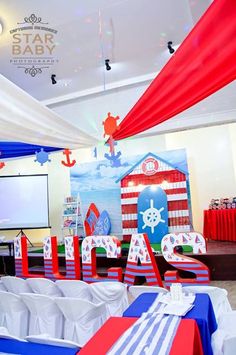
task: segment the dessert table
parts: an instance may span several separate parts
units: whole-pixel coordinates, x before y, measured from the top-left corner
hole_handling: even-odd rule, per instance
[[[236,209],[226,209],[222,210],[204,210],[204,237],[210,239],[214,240],[227,241],[236,241]]]

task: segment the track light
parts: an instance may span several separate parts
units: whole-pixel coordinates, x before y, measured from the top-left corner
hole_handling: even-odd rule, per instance
[[[170,40],[167,44],[168,49],[170,54],[172,54],[176,51],[175,50],[172,46],[173,42],[171,41]]]
[[[106,70],[108,71],[111,70],[111,67],[109,63],[110,61],[111,60],[107,59],[105,61]]]
[[[57,84],[56,77],[56,75],[54,74],[51,75],[51,80],[53,85],[56,84]]]

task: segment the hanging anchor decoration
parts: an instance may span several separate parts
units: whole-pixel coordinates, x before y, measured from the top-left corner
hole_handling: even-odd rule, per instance
[[[111,153],[111,155],[110,155],[107,153],[104,154],[104,156],[107,160],[111,161],[110,162],[111,167],[118,167],[122,166],[120,156],[121,158],[121,152],[119,151],[116,155],[115,152]]]
[[[104,139],[106,135],[109,136],[108,142],[110,147],[110,153],[113,154],[114,154],[114,146],[115,142],[113,138],[113,134],[120,128],[116,121],[118,121],[120,117],[118,116],[114,117],[113,115],[112,117],[110,112],[108,112],[108,115],[104,122],[103,120],[104,130]]]
[[[72,159],[74,160],[70,160],[70,155],[72,152],[68,149],[64,149],[63,153],[66,157],[66,161],[63,161],[62,159],[61,163],[65,166],[68,167],[72,167],[76,164],[76,160]]]
[[[45,152],[43,148],[41,148],[40,152],[35,152],[36,157],[37,158],[33,161],[38,162],[42,165],[41,166],[43,166],[43,164],[47,162],[51,162],[51,160],[49,158],[49,153],[46,152],[46,150]]]
[[[0,169],[4,168],[5,164],[4,162],[0,162]],[[2,154],[0,151],[0,156]]]
[[[93,157],[97,159],[97,148],[96,146],[93,150]]]

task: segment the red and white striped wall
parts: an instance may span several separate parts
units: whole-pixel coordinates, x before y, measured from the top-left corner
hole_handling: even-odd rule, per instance
[[[190,232],[190,213],[188,203],[187,185],[186,180],[186,175],[161,161],[157,160],[158,164],[158,170],[152,175],[146,175],[142,169],[143,161],[130,173],[121,180],[121,197],[122,219],[123,239],[129,241],[132,234],[137,233],[138,218],[137,213],[137,202],[139,194],[146,186],[159,186],[166,192],[168,204],[168,217],[169,233],[182,232]]]

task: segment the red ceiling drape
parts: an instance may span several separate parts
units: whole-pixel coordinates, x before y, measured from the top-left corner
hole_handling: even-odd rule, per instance
[[[211,5],[175,53],[164,67],[135,105],[122,121],[120,125],[120,129],[114,134],[114,139],[119,140],[139,133],[159,124],[183,111],[197,103],[226,85],[236,78],[236,0],[214,0]]]

